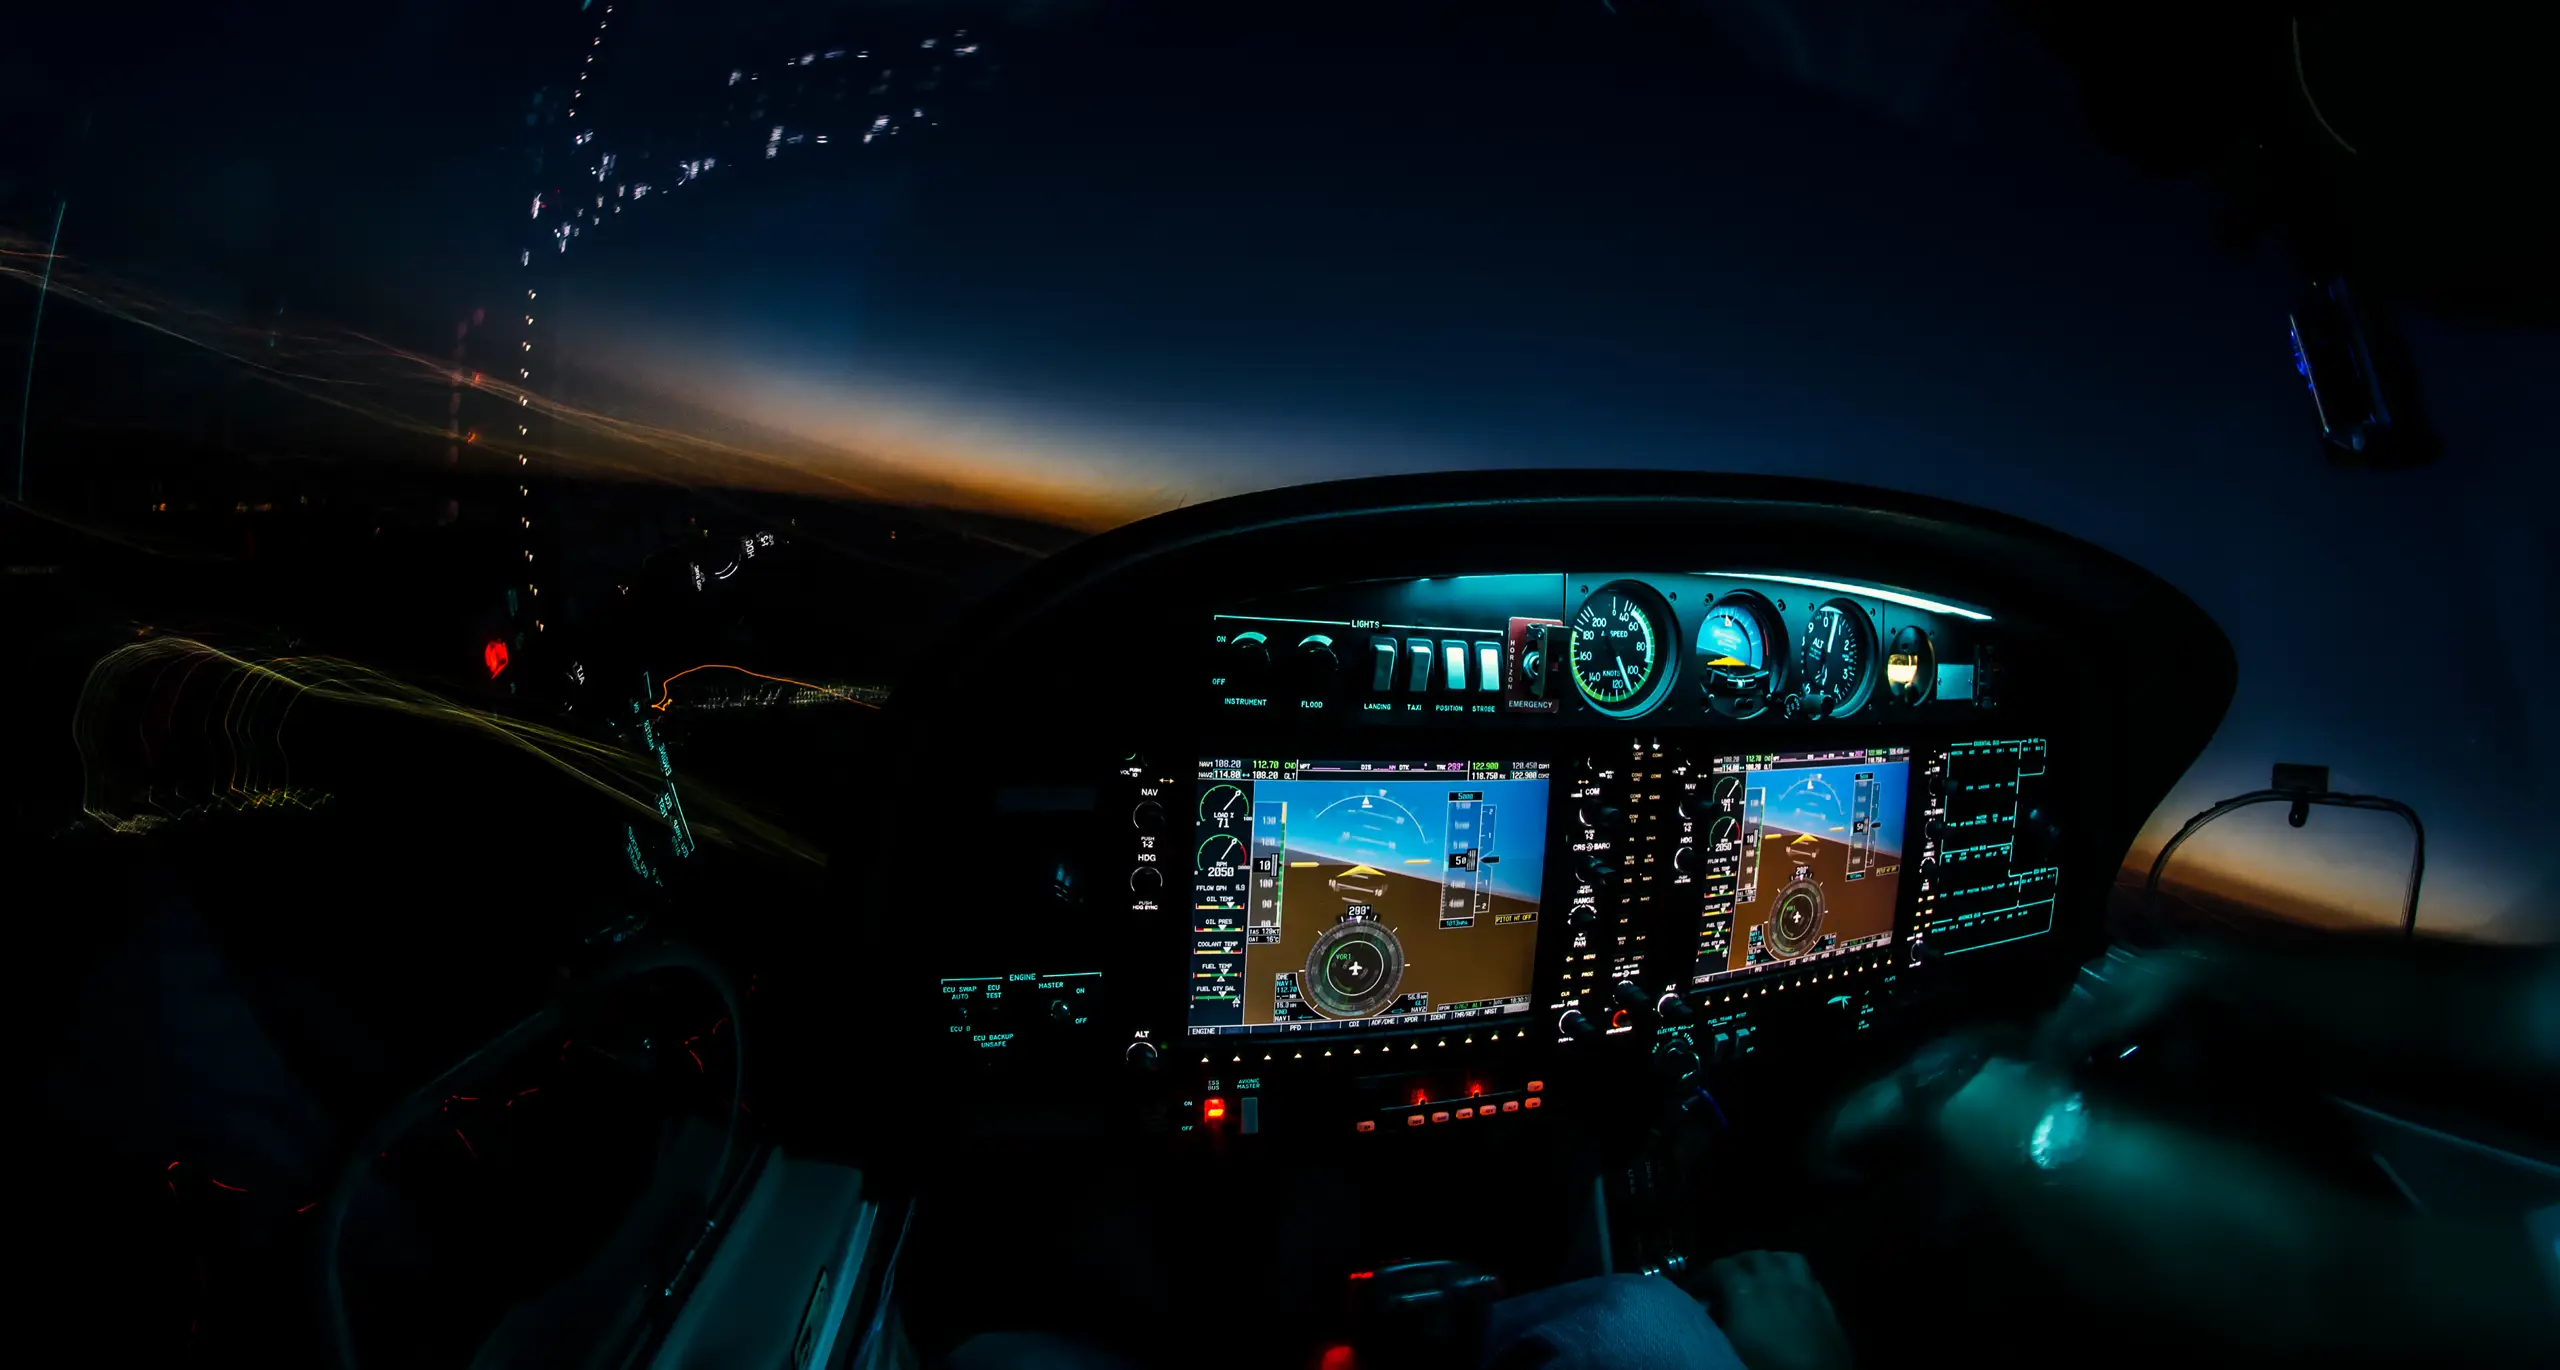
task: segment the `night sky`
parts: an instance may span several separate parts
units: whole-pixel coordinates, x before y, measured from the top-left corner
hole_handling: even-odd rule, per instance
[[[2427,927],[2512,939],[2560,937],[2554,858],[2529,835],[2560,763],[2549,707],[2551,594],[2548,435],[2529,402],[2549,385],[2553,339],[2414,318],[2409,329],[2448,455],[2414,473],[2327,467],[2283,331],[2301,281],[2280,245],[2226,248],[2203,187],[2149,177],[2092,141],[2066,72],[1992,6],[1827,5],[1810,29],[1770,22],[1767,5],[1703,3],[1676,43],[1569,0],[1525,21],[1444,22],[1484,7],[1325,7],[1036,5],[974,11],[998,79],[886,153],[812,148],[578,245],[591,255],[560,302],[563,351],[616,390],[762,425],[955,483],[984,504],[1088,528],[1235,491],[1367,473],[1560,465],[1781,472],[1861,481],[1968,501],[2043,522],[2150,565],[2203,603],[2238,646],[2241,691],[2221,736],[2165,806],[2146,844],[2216,797],[2264,785],[2269,761],[2327,762],[2339,788],[2405,798],[2430,822]],[[505,289],[520,205],[498,155],[528,91],[577,59],[521,38],[516,6],[328,6],[245,23],[188,15],[129,52],[96,30],[47,38],[43,152],[0,187],[7,228],[40,231],[58,189],[72,187],[64,251],[230,308],[278,291],[300,311],[423,345],[475,293]],[[2395,915],[2407,845],[2392,819],[2323,813],[2301,834],[2264,809],[2190,846],[2191,870],[2361,919]],[[635,80],[707,79],[808,8],[614,0],[631,25]],[[933,6],[841,6],[846,37],[929,21]],[[2174,675],[2125,623],[2122,669]]]

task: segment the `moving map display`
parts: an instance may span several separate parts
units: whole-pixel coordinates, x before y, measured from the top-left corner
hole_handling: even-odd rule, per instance
[[[1547,765],[1542,762],[1351,762],[1206,760],[1200,765],[1193,842],[1194,927],[1187,1031],[1192,1035],[1313,1032],[1364,1024],[1448,1022],[1529,1010],[1534,971],[1547,809]]]
[[[1692,984],[1707,984],[1784,963],[1823,959],[1891,942],[1902,865],[1911,763],[1907,747],[1719,758],[1707,784],[1708,803],[1694,838],[1703,855],[1705,906]]]

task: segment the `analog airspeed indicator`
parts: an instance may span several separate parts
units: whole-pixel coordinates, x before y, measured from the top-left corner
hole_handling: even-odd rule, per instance
[[[1578,693],[1593,710],[1615,717],[1632,718],[1652,710],[1666,694],[1676,672],[1674,620],[1667,602],[1650,587],[1635,581],[1615,581],[1597,588],[1576,608],[1569,622],[1572,648],[1571,673]]]

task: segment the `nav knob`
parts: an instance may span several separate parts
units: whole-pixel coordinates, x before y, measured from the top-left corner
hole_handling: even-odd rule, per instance
[[[1165,812],[1162,804],[1154,800],[1145,800],[1136,805],[1132,812],[1132,824],[1141,831],[1159,831],[1165,826]]]
[[[1159,1054],[1156,1047],[1151,1042],[1140,1040],[1131,1043],[1124,1053],[1124,1060],[1131,1070],[1141,1072],[1152,1072],[1158,1064]]]
[[[1562,1035],[1576,1039],[1590,1038],[1598,1033],[1598,1028],[1581,1010],[1568,1010],[1558,1019],[1558,1030]]]

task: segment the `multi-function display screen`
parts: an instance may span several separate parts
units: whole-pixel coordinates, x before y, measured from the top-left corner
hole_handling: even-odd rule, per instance
[[[1283,761],[1214,759],[1199,764],[1193,835],[1193,931],[1188,1029],[1190,1035],[1303,1033],[1362,1025],[1428,1024],[1523,1012],[1531,1008],[1548,798],[1546,762]]]
[[[1896,748],[1719,757],[1708,781],[1708,804],[1700,836],[1705,898],[1692,984],[1710,984],[1784,963],[1814,961],[1891,943],[1903,862],[1910,777],[1910,750]]]

